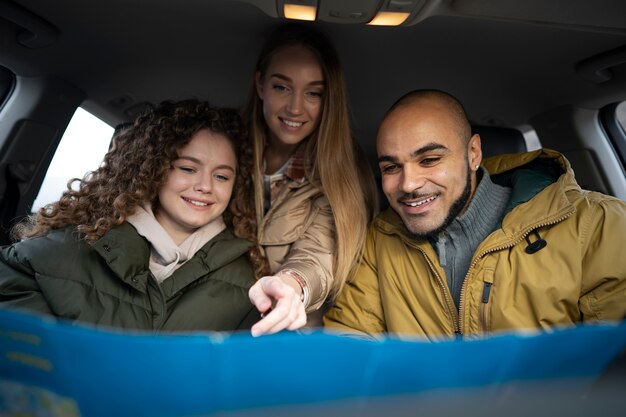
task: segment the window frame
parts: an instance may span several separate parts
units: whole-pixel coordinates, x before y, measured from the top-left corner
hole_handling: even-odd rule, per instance
[[[617,109],[619,105],[626,105],[626,101],[609,104],[602,108],[599,113],[600,123],[603,128],[616,155],[621,164],[623,174],[626,176],[626,131],[624,127],[617,118]]]
[[[0,110],[3,108],[13,94],[15,90],[16,86],[16,75],[8,68],[1,65],[0,66]],[[7,88],[5,88],[5,79],[6,83]]]

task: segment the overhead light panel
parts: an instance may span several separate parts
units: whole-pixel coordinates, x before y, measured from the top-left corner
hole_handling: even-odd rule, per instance
[[[402,24],[411,14],[407,12],[399,12],[379,11],[376,15],[367,25],[388,26],[397,26]]]
[[[418,21],[417,16],[419,12],[429,0],[263,0],[237,0],[248,2],[262,8],[270,16],[292,20],[315,21],[320,21],[336,23],[359,24],[365,24],[383,26],[404,26],[412,24]],[[445,0],[431,0],[436,3]]]
[[[317,5],[308,5],[288,3],[284,3],[283,12],[285,18],[290,19],[310,21],[315,21],[317,16]]]

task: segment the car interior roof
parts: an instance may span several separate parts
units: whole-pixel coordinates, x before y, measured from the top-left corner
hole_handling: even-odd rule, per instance
[[[567,2],[538,0],[417,0],[410,22],[398,27],[381,27],[350,23],[342,24],[321,20],[312,25],[328,36],[337,48],[345,70],[355,132],[369,154],[373,152],[373,138],[384,111],[401,94],[416,88],[436,88],[448,91],[462,100],[473,123],[496,126],[522,126],[542,111],[573,103],[582,107],[596,109],[608,103],[626,99],[626,65],[619,62],[609,72],[614,76],[604,83],[592,79],[603,68],[607,55],[623,57],[626,38],[626,2],[610,0],[571,0]],[[113,126],[131,119],[147,107],[163,100],[193,97],[207,99],[216,105],[238,107],[243,104],[250,82],[254,63],[266,34],[286,20],[279,18],[276,0],[225,0],[172,2],[165,0],[138,1],[118,0],[96,1],[66,0],[55,2],[44,0],[20,0],[2,3],[0,10],[0,30],[3,38],[24,36],[24,27],[36,27],[40,32],[30,39],[31,43],[5,42],[0,50],[0,61],[19,76],[32,77],[51,74],[75,86],[86,95],[83,107]],[[319,0],[327,7],[379,7],[380,1]]]

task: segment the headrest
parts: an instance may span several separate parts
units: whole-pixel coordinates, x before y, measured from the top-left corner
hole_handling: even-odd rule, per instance
[[[480,135],[481,139],[483,158],[508,153],[527,152],[526,142],[522,132],[514,128],[473,125],[472,132]]]

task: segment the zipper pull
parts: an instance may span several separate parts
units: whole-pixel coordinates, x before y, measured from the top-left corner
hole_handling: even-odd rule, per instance
[[[489,300],[490,291],[492,286],[492,283],[490,282],[484,282],[484,286],[483,291],[482,298],[481,300],[483,304],[487,304]]]
[[[537,238],[538,239],[533,242],[531,242],[529,236],[526,236],[526,240],[528,244],[529,245],[525,248],[525,252],[529,254],[533,254],[537,252],[547,246],[547,242],[543,239],[542,239],[537,230],[533,230],[532,234],[533,232],[536,236]]]

